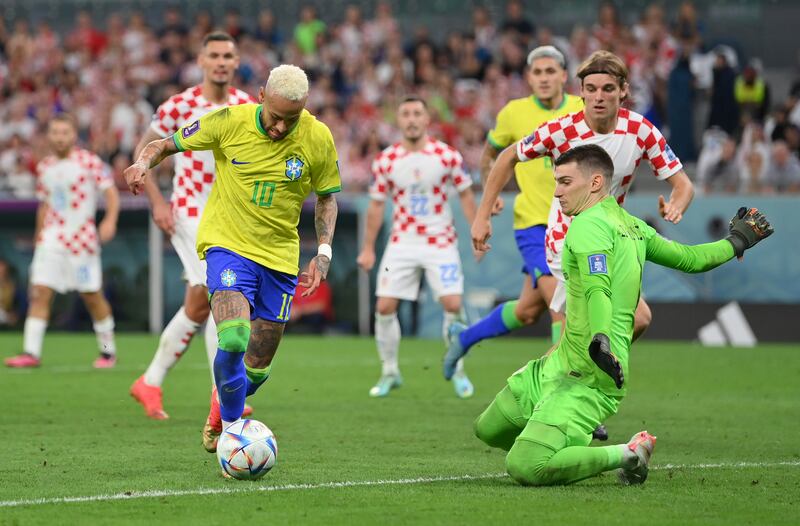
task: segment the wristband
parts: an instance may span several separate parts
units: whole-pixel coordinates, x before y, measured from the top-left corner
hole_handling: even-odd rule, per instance
[[[326,256],[330,261],[332,258],[332,249],[330,245],[326,243],[324,243],[319,245],[318,250],[318,255]]]

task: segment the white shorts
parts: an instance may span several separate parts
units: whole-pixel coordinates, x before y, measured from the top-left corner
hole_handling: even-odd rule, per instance
[[[422,273],[424,271],[426,280],[437,300],[442,296],[463,294],[463,274],[459,252],[455,243],[446,249],[430,245],[415,245],[396,243],[389,243],[381,260],[377,279],[376,296],[394,298],[413,301],[418,298]]]
[[[195,286],[199,285],[206,286],[206,261],[200,259],[197,253],[196,247],[197,241],[197,233],[199,225],[199,218],[190,218],[175,216],[175,233],[171,236],[170,240],[175,250],[183,265],[185,278],[190,286]]]
[[[91,255],[87,254],[76,255],[64,250],[39,246],[35,249],[30,271],[30,284],[45,286],[61,294],[74,290],[83,293],[100,291],[102,287],[102,267],[99,253]]]

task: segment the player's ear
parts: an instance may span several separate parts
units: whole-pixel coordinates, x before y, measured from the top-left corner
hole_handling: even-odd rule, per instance
[[[592,175],[591,188],[592,192],[598,192],[602,190],[605,185],[605,180],[604,176],[600,173],[593,173]]]
[[[258,102],[263,104],[265,96],[264,86],[263,88],[263,86],[259,88],[258,97]]]
[[[629,94],[629,86],[628,82],[624,82],[621,88],[620,93],[620,101],[624,101],[628,98]]]

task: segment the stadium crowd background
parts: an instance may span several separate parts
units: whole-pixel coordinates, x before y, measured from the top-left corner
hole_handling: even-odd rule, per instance
[[[761,73],[761,61],[733,48],[705,41],[705,22],[692,2],[683,2],[668,15],[657,2],[642,9],[633,25],[626,25],[612,2],[600,4],[595,23],[574,26],[570,34],[557,35],[540,20],[533,23],[522,2],[511,0],[498,9],[474,6],[469,27],[435,36],[425,25],[404,34],[389,2],[378,2],[370,13],[355,5],[346,6],[343,17],[328,19],[311,6],[301,7],[299,20],[280,20],[267,8],[248,18],[233,8],[216,20],[205,10],[188,17],[177,6],[164,6],[160,25],[148,25],[142,11],[119,11],[97,22],[88,11],[78,11],[62,32],[42,18],[0,19],[0,197],[28,199],[34,196],[36,162],[47,153],[44,131],[50,116],[63,110],[78,118],[82,143],[108,161],[118,185],[124,190],[122,170],[130,164],[132,151],[156,107],[169,96],[201,81],[194,58],[203,36],[213,29],[223,29],[237,38],[242,62],[234,85],[256,95],[270,68],[284,61],[306,68],[313,82],[308,108],[333,129],[346,192],[364,192],[370,181],[369,165],[376,154],[397,138],[391,124],[398,97],[416,91],[427,99],[434,112],[433,133],[463,152],[466,168],[477,182],[478,163],[485,137],[499,109],[511,98],[530,94],[522,75],[528,51],[537,45],[553,44],[567,55],[571,79],[579,63],[596,49],[609,49],[624,58],[629,66],[632,93],[628,104],[664,130],[675,152],[690,166],[689,174],[702,192],[800,192],[800,77],[792,82],[788,93],[773,93]],[[171,184],[171,165],[164,162],[157,173],[165,191]],[[578,93],[573,79],[568,91]]]

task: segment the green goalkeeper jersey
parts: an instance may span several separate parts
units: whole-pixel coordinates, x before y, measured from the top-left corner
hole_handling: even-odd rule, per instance
[[[702,272],[715,268],[735,256],[733,246],[726,240],[692,246],[685,245],[662,238],[652,227],[623,210],[613,197],[608,197],[575,216],[566,236],[563,255],[563,267],[567,290],[567,320],[563,338],[549,360],[551,367],[558,367],[560,374],[568,375],[613,397],[623,397],[627,388],[617,389],[612,379],[595,365],[587,352],[592,336],[601,332],[609,337],[611,348],[622,366],[626,385],[629,378],[628,357],[633,334],[634,314],[640,297],[642,274],[645,260],[686,272]]]

